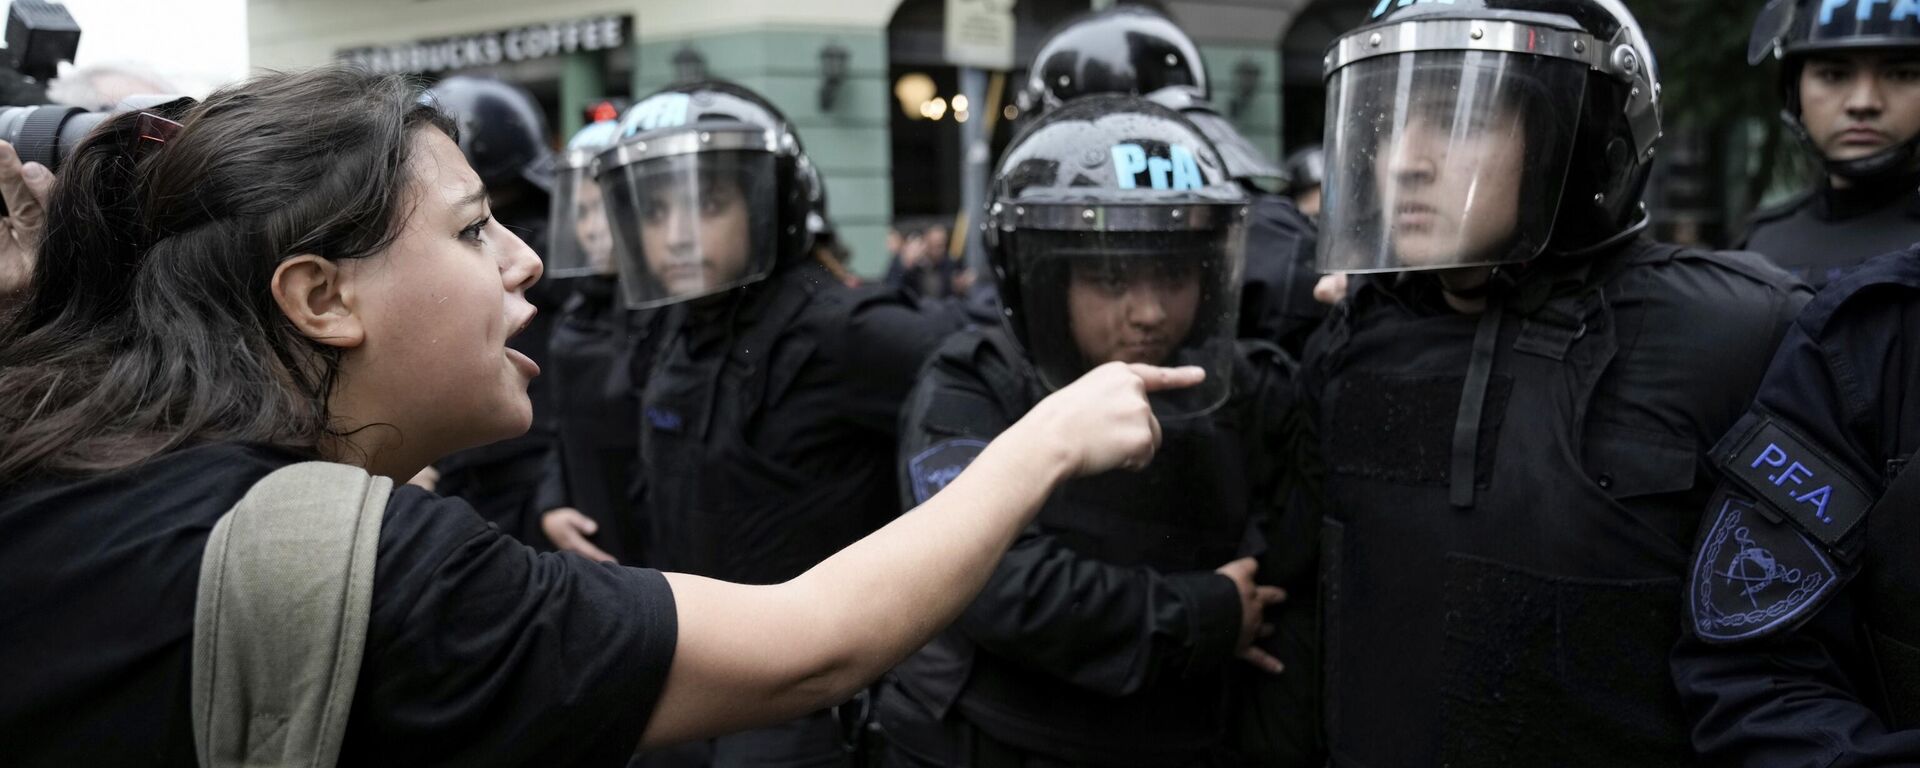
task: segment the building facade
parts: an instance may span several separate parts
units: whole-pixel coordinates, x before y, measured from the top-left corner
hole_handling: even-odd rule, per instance
[[[1023,71],[997,72],[985,106],[956,102],[958,73],[943,51],[949,7],[994,4],[1014,17],[1014,66],[1023,67],[1052,26],[1107,0],[550,0],[538,3],[510,0],[248,0],[250,58],[255,68],[298,68],[344,58],[433,78],[458,72],[496,76],[526,86],[547,107],[557,141],[582,124],[588,107],[604,98],[632,99],[676,81],[706,76],[731,79],[768,96],[788,114],[827,181],[832,212],[858,273],[873,276],[886,269],[885,232],[895,221],[939,221],[960,213],[960,118],[988,120],[996,150],[1010,135],[1010,105]],[[1311,0],[1166,0],[1152,3],[1186,27],[1202,48],[1217,103],[1255,143],[1274,154],[1319,134],[1318,57],[1334,28],[1362,10],[1358,4],[1320,0],[1329,9],[1303,13]],[[1314,24],[1289,38],[1293,20],[1305,17]],[[1299,127],[1282,129],[1293,114]]]

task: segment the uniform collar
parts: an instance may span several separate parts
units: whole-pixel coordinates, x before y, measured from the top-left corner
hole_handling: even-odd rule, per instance
[[[1820,193],[1811,198],[1812,214],[1824,221],[1846,221],[1881,210],[1897,202],[1904,202],[1912,209],[1920,209],[1920,172],[1881,179],[1859,180],[1847,189],[1837,189],[1823,183]]]

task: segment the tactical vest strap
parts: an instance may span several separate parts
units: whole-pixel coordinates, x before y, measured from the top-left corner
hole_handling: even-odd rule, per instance
[[[1477,475],[1476,464],[1479,452],[1480,427],[1504,312],[1502,303],[1494,300],[1480,316],[1474,339],[1474,344],[1457,414],[1452,451],[1450,502],[1455,508],[1473,507]]]

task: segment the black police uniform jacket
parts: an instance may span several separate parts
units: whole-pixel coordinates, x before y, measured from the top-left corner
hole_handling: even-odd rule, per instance
[[[1908,175],[1893,179],[1863,182],[1844,190],[1824,186],[1783,204],[1755,215],[1741,248],[1758,252],[1817,289],[1824,287],[1871,258],[1920,242],[1920,175]]]
[[[1313,297],[1313,290],[1320,276],[1316,267],[1317,226],[1284,195],[1262,193],[1255,195],[1249,216],[1239,336],[1275,343],[1297,358],[1306,340],[1327,314],[1327,306]]]
[[[1242,614],[1235,585],[1213,569],[1259,549],[1258,528],[1273,492],[1276,468],[1263,464],[1262,421],[1281,416],[1292,362],[1277,347],[1243,343],[1230,401],[1208,416],[1162,420],[1163,441],[1153,463],[1141,472],[1116,471],[1064,483],[999,563],[982,592],[952,627],[894,671],[912,705],[882,705],[882,717],[899,749],[918,750],[911,731],[954,717],[1013,749],[1079,765],[1178,767],[1202,760],[1221,743],[1227,719],[1223,707],[1229,676],[1241,670],[1234,653]],[[1015,342],[998,329],[964,331],[951,337],[930,362],[903,413],[900,461],[903,496],[910,507],[930,497],[960,472],[994,438],[1048,394]],[[1311,568],[1302,566],[1287,585],[1307,598],[1278,620],[1311,621]],[[1282,661],[1301,664],[1295,679],[1312,686],[1310,667],[1298,656]]]
[[[765,280],[713,298],[671,306],[641,400],[642,502],[652,535],[649,565],[742,583],[769,584],[789,580],[898,515],[892,479],[899,409],[922,362],[957,325],[950,315],[923,310],[897,290],[848,288],[816,262],[785,265]]]
[[[633,357],[650,360],[662,314],[657,310],[635,312],[624,309],[613,277],[590,276],[570,280],[571,293],[558,316],[548,347],[549,362],[542,374],[548,381],[557,436],[549,455],[536,506],[541,512],[571,506],[600,525],[592,543],[624,564],[641,564],[645,541],[645,526],[631,503],[639,450],[639,396],[633,376]]]
[[[1726,480],[1704,516],[1688,593],[1691,635],[1674,654],[1674,676],[1693,723],[1694,744],[1715,764],[1755,766],[1920,765],[1920,483],[1910,464],[1920,441],[1920,399],[1911,399],[1920,383],[1920,251],[1909,250],[1876,258],[1826,289],[1793,324],[1747,413],[1713,452]]]
[[[1574,263],[1535,262],[1476,317],[1448,310],[1431,275],[1367,279],[1311,340],[1300,373],[1302,405],[1313,409],[1326,468],[1321,554],[1327,736],[1333,764],[1343,766],[1659,766],[1691,762],[1683,718],[1667,672],[1667,656],[1680,632],[1682,579],[1699,510],[1713,484],[1702,456],[1744,408],[1784,327],[1806,299],[1807,289],[1751,254],[1701,252],[1637,240]]]

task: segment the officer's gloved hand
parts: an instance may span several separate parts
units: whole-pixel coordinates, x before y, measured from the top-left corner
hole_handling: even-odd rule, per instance
[[[597,522],[573,508],[562,507],[547,511],[542,515],[541,526],[545,535],[559,550],[573,552],[593,560],[603,562],[617,562],[615,558],[593,545],[588,538],[597,533]]]
[[[0,302],[8,302],[29,285],[36,260],[37,248],[45,222],[45,202],[54,179],[53,174],[44,166],[36,162],[22,165],[11,144],[0,142],[0,198],[4,200],[9,215],[0,218]],[[4,310],[6,303],[0,303],[0,310]]]
[[[1161,431],[1146,397],[1147,393],[1191,387],[1204,381],[1207,372],[1196,366],[1173,368],[1111,362],[1093,369],[1071,384],[1046,397],[1014,426],[1022,432],[1021,441],[1054,446],[1063,451],[1069,476],[1087,476],[1117,469],[1140,470],[1149,464],[1160,442]]]
[[[1236,648],[1239,657],[1263,671],[1277,674],[1285,670],[1282,662],[1253,644],[1255,640],[1266,637],[1274,631],[1272,625],[1262,622],[1266,607],[1285,601],[1285,591],[1279,587],[1255,584],[1254,578],[1259,566],[1255,557],[1244,557],[1225,564],[1214,571],[1233,581],[1239,593],[1242,609],[1242,625]]]

